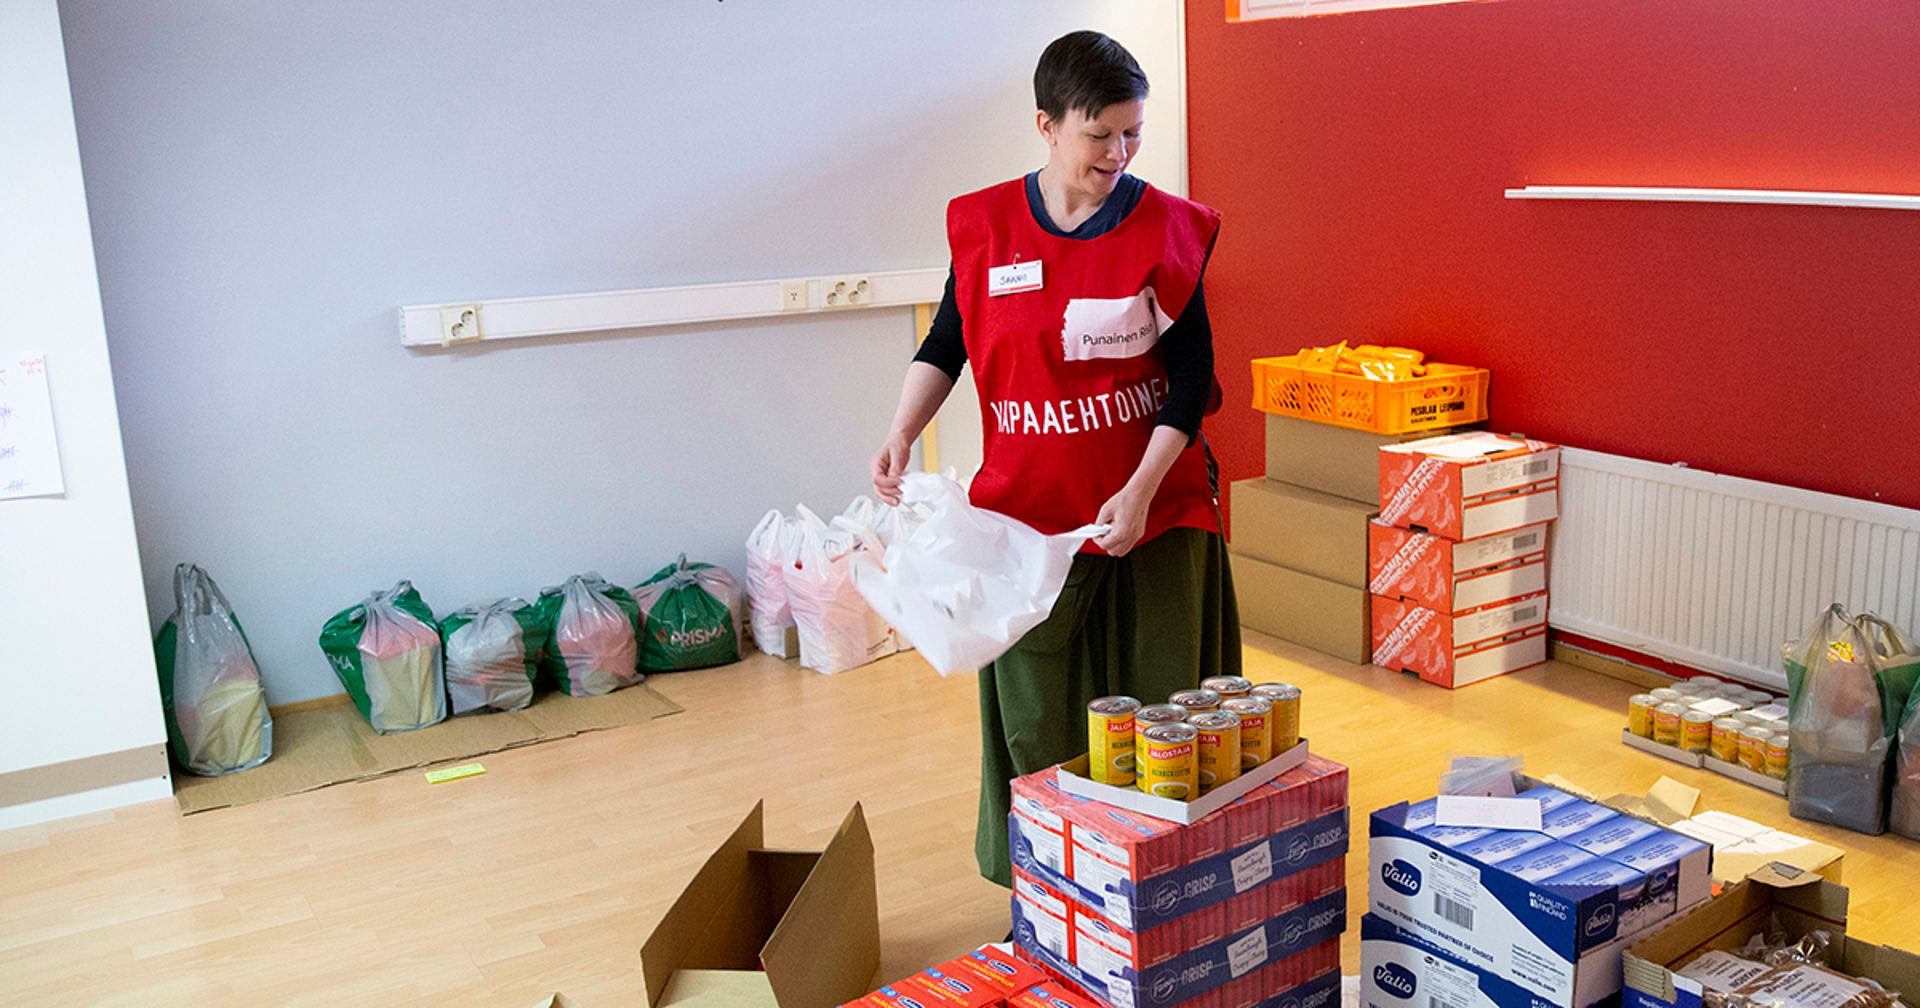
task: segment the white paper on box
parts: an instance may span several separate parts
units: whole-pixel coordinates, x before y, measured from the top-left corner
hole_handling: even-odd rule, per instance
[[[1437,797],[1436,824],[1442,826],[1480,827],[1498,829],[1539,831],[1541,827],[1541,804],[1533,799],[1445,795]]]
[[[1715,810],[1709,810],[1693,816],[1691,821],[1702,826],[1728,834],[1740,839],[1749,839],[1770,831],[1770,827],[1733,815]]]
[[[1523,447],[1525,442],[1507,438],[1488,432],[1470,432],[1459,435],[1428,439],[1424,439],[1413,449],[1424,455],[1462,461],[1478,459],[1488,455]]]
[[[1019,835],[1032,851],[1034,860],[1062,877],[1069,877],[1065,838],[1059,834],[1049,830],[1016,812],[1011,818]]]
[[[1698,701],[1692,705],[1692,709],[1710,714],[1717,718],[1741,709],[1740,705],[1724,698],[1713,698],[1706,700]]]
[[[1227,948],[1227,952],[1230,975],[1237,979],[1248,972],[1265,964],[1268,956],[1268,945],[1264,926],[1254,929],[1242,938],[1231,943]]]
[[[1272,855],[1269,843],[1259,843],[1230,861],[1235,893],[1242,893],[1271,879],[1273,875]]]
[[[1770,969],[1765,964],[1720,950],[1709,950],[1676,973],[1695,980],[1709,990],[1729,993]]]

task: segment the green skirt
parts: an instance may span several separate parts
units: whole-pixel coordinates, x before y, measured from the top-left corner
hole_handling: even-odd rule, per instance
[[[1004,886],[1011,886],[1008,821],[1011,779],[1066,761],[1088,750],[1086,704],[1099,697],[1120,694],[1159,704],[1175,691],[1195,687],[1203,677],[1241,674],[1240,629],[1225,541],[1217,532],[1176,527],[1118,558],[1089,554],[1077,555],[1051,616],[979,674],[982,732],[982,777],[975,851],[982,876]]]

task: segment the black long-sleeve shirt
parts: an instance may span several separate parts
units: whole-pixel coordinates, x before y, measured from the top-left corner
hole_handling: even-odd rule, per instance
[[[1190,301],[1160,338],[1157,348],[1169,375],[1169,390],[1156,423],[1172,427],[1192,437],[1198,433],[1214,389],[1214,361],[1211,330],[1202,287],[1197,285]],[[1061,231],[1048,216],[1038,187],[1037,172],[1025,177],[1029,208],[1040,225],[1054,235],[1082,241],[1103,235],[1119,224],[1138,203],[1146,183],[1130,175],[1123,175],[1113,192],[1099,210],[1071,232]],[[963,338],[964,324],[956,299],[954,274],[950,268],[943,295],[926,337],[914,359],[934,366],[956,381],[968,358]]]

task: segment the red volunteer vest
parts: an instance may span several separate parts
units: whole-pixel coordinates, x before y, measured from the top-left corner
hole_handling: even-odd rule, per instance
[[[965,345],[981,403],[984,458],[969,492],[972,504],[1012,516],[1050,535],[1093,523],[1101,506],[1124,486],[1142,460],[1170,383],[1157,345],[1161,332],[1183,311],[1198,285],[1218,230],[1218,212],[1147,186],[1132,212],[1109,233],[1089,240],[1063,238],[1047,232],[1033,217],[1021,178],[953,199],[948,207],[947,226]],[[1143,542],[1173,527],[1218,528],[1202,449],[1196,441],[1181,452],[1150,504]],[[995,269],[1038,261],[1040,287],[1008,277],[993,281]]]

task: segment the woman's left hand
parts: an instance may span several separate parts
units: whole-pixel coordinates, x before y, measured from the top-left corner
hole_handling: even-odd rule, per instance
[[[1110,526],[1109,531],[1091,540],[1109,555],[1116,557],[1123,556],[1137,545],[1144,533],[1149,501],[1124,489],[1104,503],[1097,514],[1096,523]]]

